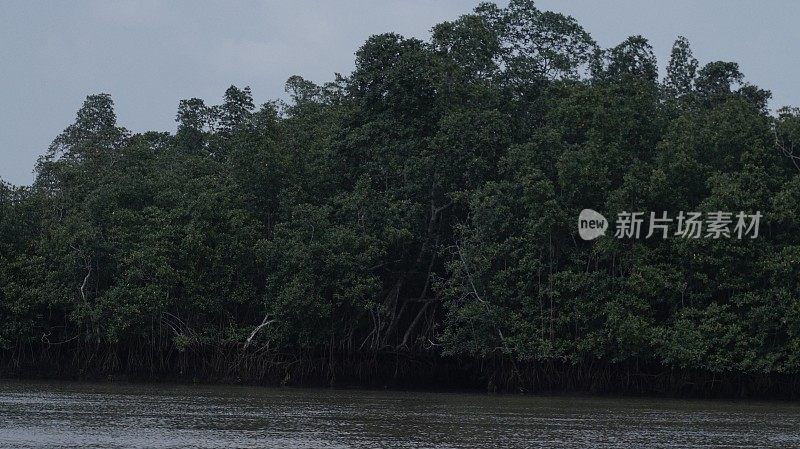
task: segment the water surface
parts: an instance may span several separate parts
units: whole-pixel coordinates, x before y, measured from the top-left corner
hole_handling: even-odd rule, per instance
[[[98,383],[6,382],[0,382],[0,448],[215,448],[219,447],[266,448],[378,448],[571,447],[613,448],[634,447],[800,447],[800,406],[791,403],[702,401],[589,397],[556,397],[313,389],[280,389],[259,387]]]

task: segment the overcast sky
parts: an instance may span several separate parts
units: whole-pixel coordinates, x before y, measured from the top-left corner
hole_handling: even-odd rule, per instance
[[[431,26],[470,11],[478,0],[348,0],[326,1],[295,0],[254,2],[140,1],[3,1],[0,16],[0,178],[16,184],[30,184],[36,159],[58,133],[70,123],[86,95],[105,91],[114,97],[119,123],[132,131],[175,130],[174,116],[180,99],[198,97],[217,104],[228,85],[251,86],[258,103],[285,96],[282,85],[294,73],[319,83],[331,80],[335,72],[348,74],[353,66],[353,53],[369,35],[390,31],[427,40]],[[573,15],[603,47],[613,46],[631,34],[641,34],[650,39],[662,69],[675,36],[685,34],[701,64],[713,60],[737,61],[750,82],[773,91],[773,106],[800,105],[800,26],[800,2],[791,0],[753,1],[710,0],[650,1],[634,0],[539,0],[537,7]]]

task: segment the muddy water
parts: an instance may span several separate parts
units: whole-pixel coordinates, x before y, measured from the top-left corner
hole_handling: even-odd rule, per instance
[[[579,397],[532,397],[467,394],[310,389],[283,389],[225,386],[4,382],[0,380],[0,448],[202,448],[235,447],[365,448],[426,447],[461,448],[486,447],[604,447],[800,447],[800,405],[785,403]]]

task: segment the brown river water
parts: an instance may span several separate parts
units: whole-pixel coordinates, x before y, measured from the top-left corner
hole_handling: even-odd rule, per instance
[[[800,448],[800,404],[777,402],[701,401],[685,400],[564,396],[528,396],[352,390],[274,388],[230,386],[0,381],[0,448],[282,448],[287,447],[310,448],[470,448],[491,447],[594,448],[763,447]]]

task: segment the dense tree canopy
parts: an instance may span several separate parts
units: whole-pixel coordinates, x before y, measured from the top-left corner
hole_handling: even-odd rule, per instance
[[[179,102],[176,133],[132,133],[117,125],[112,99],[106,94],[89,96],[75,118],[40,160],[34,185],[22,188],[0,184],[0,343],[12,365],[57,348],[85,361],[102,348],[102,370],[141,366],[155,373],[166,356],[206,348],[280,354],[304,353],[433,355],[475,361],[502,358],[516,363],[585,366],[600,362],[743,374],[800,373],[800,111],[788,107],[769,115],[769,92],[748,84],[736,63],[717,61],[699,66],[685,37],[677,39],[662,83],[649,41],[638,35],[603,50],[573,18],[537,9],[530,0],[512,0],[506,8],[481,3],[472,13],[434,27],[430,43],[390,33],[371,37],[357,52],[354,72],[321,86],[294,75],[285,85],[292,101],[255,105],[249,88],[229,87],[220,106],[195,98]],[[760,211],[763,215],[758,239],[616,239],[609,235],[588,243],[577,238],[576,218],[587,207],[613,217],[621,211]]]

